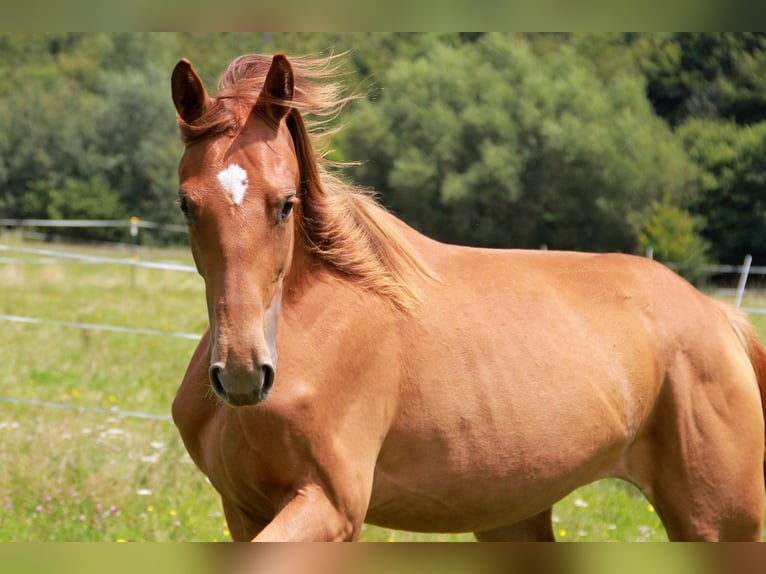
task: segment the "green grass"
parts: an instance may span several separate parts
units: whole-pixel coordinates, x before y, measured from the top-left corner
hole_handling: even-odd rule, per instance
[[[217,494],[189,459],[173,424],[165,420],[147,420],[119,416],[113,409],[166,415],[196,342],[168,337],[114,333],[60,326],[2,323],[0,328],[0,397],[12,397],[102,409],[106,412],[82,412],[0,402],[0,541],[217,541],[230,539]],[[51,263],[0,263],[0,313],[60,320],[193,333],[200,333],[207,324],[202,281],[196,274],[68,262]],[[632,485],[609,479],[577,490],[553,508],[557,539],[568,541],[659,541],[667,539],[656,513]],[[441,535],[411,533],[366,526],[361,539],[369,541],[473,541],[471,534]],[[142,251],[141,259],[168,260],[192,265],[188,249]],[[129,257],[129,251],[78,247],[72,251],[94,253],[112,257]],[[766,315],[753,316],[762,336],[766,333]],[[763,300],[747,299],[745,305],[766,306]],[[2,243],[18,242],[13,237],[2,236]]]
[[[121,417],[114,414],[82,412],[0,403],[0,503],[4,507],[0,530],[0,540],[31,541],[64,540],[90,541],[115,540],[227,540],[228,536],[217,495],[189,459],[172,422]],[[191,340],[106,332],[58,326],[3,323],[0,335],[3,368],[0,372],[0,396],[55,402],[65,405],[166,415],[196,342]],[[202,282],[196,274],[143,269],[114,265],[97,265],[68,261],[54,264],[23,263],[0,266],[0,307],[2,314],[193,333],[201,332],[206,324]],[[141,257],[192,263],[186,249],[145,254]],[[130,256],[130,252],[76,248],[82,251],[117,257]]]

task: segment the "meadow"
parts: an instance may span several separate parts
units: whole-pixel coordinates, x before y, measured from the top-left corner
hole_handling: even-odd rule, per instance
[[[0,337],[0,487],[0,541],[230,541],[217,494],[189,458],[169,417],[170,406],[196,341],[168,336],[110,332],[71,326],[2,322]],[[44,258],[32,254],[5,252],[0,263],[0,314],[184,333],[202,333],[207,323],[202,279],[194,273]],[[578,489],[554,507],[556,538],[565,541],[663,541],[667,538],[655,511],[634,487],[620,481],[606,480]],[[366,541],[473,541],[471,534],[437,535],[402,532],[367,526],[361,538]],[[22,245],[120,258],[134,255],[128,248],[65,246],[27,242]],[[165,261],[193,265],[187,248],[142,250],[136,256],[143,261]],[[0,235],[1,244],[22,246],[18,235]],[[753,315],[762,337],[766,334],[766,315]],[[766,307],[766,300],[749,299],[745,305]],[[7,402],[9,398],[57,405]],[[159,418],[137,418],[129,413],[145,413]]]

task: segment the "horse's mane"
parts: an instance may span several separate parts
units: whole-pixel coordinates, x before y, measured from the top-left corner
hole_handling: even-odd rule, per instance
[[[421,297],[407,269],[422,277],[434,279],[436,275],[422,260],[402,233],[391,215],[379,205],[370,192],[345,181],[326,168],[341,165],[330,161],[320,151],[322,142],[336,130],[328,129],[329,123],[355,95],[348,95],[339,78],[339,55],[322,58],[291,58],[295,83],[293,101],[279,102],[291,108],[286,121],[294,142],[300,166],[302,187],[300,201],[302,216],[298,228],[303,243],[326,265],[343,276],[389,299],[400,309],[410,309]],[[178,119],[182,140],[188,144],[214,134],[236,134],[241,128],[233,101],[256,102],[272,61],[271,55],[249,54],[235,59],[220,78],[216,98],[203,115],[190,124]]]

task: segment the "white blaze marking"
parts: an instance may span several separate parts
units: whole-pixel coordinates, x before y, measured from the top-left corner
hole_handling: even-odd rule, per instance
[[[248,188],[248,177],[246,171],[237,164],[232,164],[217,174],[217,178],[224,190],[228,193],[235,204],[240,205],[243,200]]]

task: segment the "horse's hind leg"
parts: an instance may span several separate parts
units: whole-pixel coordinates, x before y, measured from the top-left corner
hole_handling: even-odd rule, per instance
[[[740,487],[734,486],[726,492],[707,486],[703,489],[697,488],[688,491],[682,482],[678,482],[671,476],[666,480],[662,479],[657,481],[651,492],[646,492],[662,521],[670,540],[681,541],[756,541],[760,539],[763,516],[763,486],[759,486],[759,492],[740,481]]]
[[[724,372],[714,382],[682,377],[679,368],[674,379],[667,383],[657,402],[651,423],[640,440],[633,445],[628,463],[630,477],[644,492],[657,511],[671,540],[702,541],[726,540],[735,541],[751,541],[760,539],[764,509],[763,437],[764,425],[757,388],[748,379],[748,373]]]
[[[474,534],[478,541],[555,541],[551,522],[552,510],[550,508],[538,514],[518,523],[490,530],[475,532]]]
[[[656,477],[650,490],[644,490],[661,519],[670,540],[691,541],[756,541],[760,539],[764,506],[762,470],[757,473],[739,473],[735,462],[731,461],[736,475],[720,470],[728,464],[724,459],[713,462],[710,474],[703,477],[699,476],[694,480],[704,480],[704,483],[689,484],[683,474],[688,469],[681,469],[678,464],[659,464],[668,475]]]

